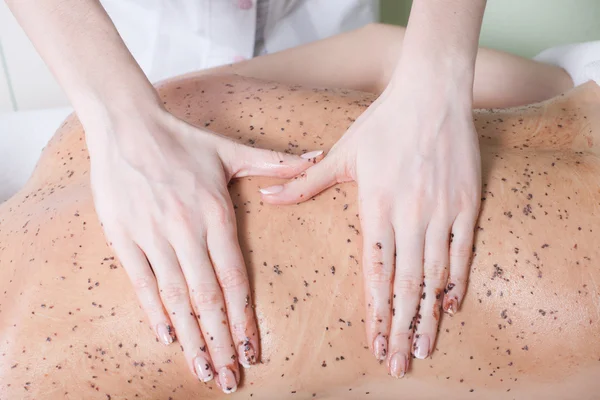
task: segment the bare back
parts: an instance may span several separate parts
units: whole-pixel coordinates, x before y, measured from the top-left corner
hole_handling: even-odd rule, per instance
[[[438,342],[430,360],[413,360],[409,374],[404,380],[393,380],[368,352],[364,334],[360,231],[354,184],[340,185],[301,205],[282,207],[261,205],[258,188],[271,184],[266,178],[244,178],[231,184],[241,243],[251,279],[261,338],[262,365],[246,370],[238,392],[227,397],[269,399],[359,399],[492,398],[528,398],[532,396],[592,398],[599,388],[600,344],[595,340],[600,324],[596,281],[600,278],[595,229],[598,225],[600,120],[591,112],[600,108],[600,87],[589,84],[542,105],[513,110],[476,112],[476,123],[481,139],[484,180],[483,206],[476,237],[476,251],[467,296],[460,313],[453,318],[443,317]],[[73,116],[66,121],[46,149],[33,177],[22,191],[0,207],[0,399],[26,398],[173,399],[225,397],[214,385],[198,382],[189,372],[178,343],[165,347],[157,343],[142,314],[124,271],[106,244],[93,208],[89,183],[89,164],[81,127]],[[230,76],[191,77],[169,81],[159,89],[169,109],[183,120],[256,146],[298,153],[316,148],[329,149],[374,97],[356,92],[304,89]]]

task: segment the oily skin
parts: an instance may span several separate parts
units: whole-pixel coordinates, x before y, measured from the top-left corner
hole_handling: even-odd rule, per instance
[[[592,111],[600,104],[600,89],[590,84],[542,106],[496,112],[477,112],[475,116],[483,153],[484,189],[481,214],[476,233],[474,260],[466,298],[455,317],[443,317],[431,360],[412,360],[405,379],[390,379],[387,366],[372,359],[365,336],[360,234],[355,184],[338,185],[313,200],[289,208],[261,204],[258,188],[278,181],[262,178],[244,178],[229,186],[237,216],[240,241],[249,271],[257,318],[261,344],[261,365],[242,372],[240,387],[230,398],[291,399],[438,398],[525,398],[529,396],[594,398],[600,360],[600,346],[595,339],[599,327],[596,238],[598,195],[600,122]],[[0,398],[142,398],[173,399],[225,397],[212,381],[206,385],[192,377],[178,342],[163,347],[146,323],[124,271],[104,241],[93,207],[89,186],[87,154],[80,125],[71,116],[49,144],[32,179],[21,192],[0,207],[0,377]],[[222,76],[173,80],[159,90],[171,112],[198,126],[204,126],[248,144],[299,154],[311,148],[329,149],[355,117],[371,102],[374,96],[353,92],[303,89],[237,77]],[[418,313],[433,312],[437,295],[426,286]]]

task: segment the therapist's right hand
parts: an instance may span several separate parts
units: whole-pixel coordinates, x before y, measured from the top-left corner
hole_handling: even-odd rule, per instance
[[[226,393],[235,391],[240,378],[238,362],[247,368],[258,361],[259,340],[245,264],[238,242],[235,216],[227,185],[232,178],[257,175],[291,178],[311,166],[320,152],[297,156],[249,147],[208,131],[193,127],[158,106],[153,110],[147,110],[117,118],[107,118],[110,122],[92,134],[86,133],[91,161],[91,182],[96,209],[108,240],[129,276],[142,306],[159,341],[169,345],[177,336],[192,372],[202,381],[210,381],[216,375],[216,383]]]

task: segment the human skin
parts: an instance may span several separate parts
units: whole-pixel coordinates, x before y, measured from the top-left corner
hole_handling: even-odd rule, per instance
[[[208,70],[202,73],[221,73],[225,72],[288,84],[315,87],[335,87],[380,94],[384,91],[391,79],[394,71],[395,62],[401,55],[406,30],[402,27],[383,24],[370,24],[362,28],[280,52],[266,55],[241,62]],[[561,68],[493,49],[478,48],[475,69],[473,93],[473,108],[503,108],[529,104],[548,99],[572,88],[573,84],[568,74]],[[197,71],[190,75],[198,75]]]
[[[232,347],[240,364],[249,367],[259,358],[255,315],[245,305],[250,289],[237,236],[234,213],[227,189],[228,181],[235,177],[253,175],[295,176],[313,164],[304,158],[265,151],[236,143],[214,135],[206,129],[192,127],[165,110],[152,85],[134,59],[98,0],[48,0],[41,2],[26,0],[6,0],[8,5],[67,95],[85,129],[85,138],[91,161],[91,186],[96,211],[105,233],[126,270],[156,336],[163,344],[171,344],[175,338],[185,345],[189,366],[211,364],[215,369],[197,369],[202,380],[212,379],[216,375],[225,390],[235,390],[239,365],[229,363]],[[223,329],[220,313],[203,312],[201,322],[192,318],[194,301],[201,300],[194,292],[213,293],[227,311],[228,323],[241,329]],[[209,331],[214,339],[208,342],[205,337]],[[207,347],[208,351],[198,355],[199,349]],[[313,153],[305,158],[318,156]]]
[[[248,337],[258,353],[253,317],[244,306],[250,287],[216,285],[217,281],[235,283],[244,279],[245,271],[235,237],[235,225],[218,223],[214,209],[233,217],[223,175],[230,177],[233,171],[224,171],[219,167],[234,164],[229,158],[231,143],[215,144],[215,138],[205,130],[189,132],[190,127],[164,111],[153,90],[131,57],[99,3],[90,1],[56,0],[43,1],[6,1],[68,94],[87,132],[86,138],[92,161],[92,187],[100,220],[138,291],[138,296],[159,339],[169,344],[175,335],[186,346],[189,365],[200,362],[195,351],[206,344],[200,329],[213,332],[216,339],[209,351],[215,370],[221,371],[231,355],[217,350],[228,348],[230,343],[245,349]],[[377,90],[387,86],[404,42],[404,29],[375,25],[294,50],[251,61],[233,69],[248,69],[265,74],[278,70],[273,60],[285,61],[286,70],[269,76],[312,83],[325,81],[327,86],[352,88],[365,83],[378,83]],[[475,73],[475,87],[490,91],[499,99],[511,100],[498,87],[521,99],[547,98],[548,89],[559,87],[566,74],[556,68],[484,50],[477,58],[484,75]],[[214,292],[223,291],[231,325],[247,327],[244,331],[236,329],[233,336],[221,329],[219,314],[216,319],[206,315],[202,325],[195,324],[182,309],[188,305],[188,292],[196,291],[210,281]],[[279,157],[248,148],[246,155],[236,151],[237,162],[254,160],[253,173],[279,173],[266,161]],[[281,165],[280,174],[296,175],[307,163],[296,157]],[[164,285],[172,289],[177,284],[185,296],[170,296],[171,302],[165,302],[159,291]],[[177,225],[182,213],[196,222],[185,226]],[[250,364],[257,357],[240,357],[241,363]],[[474,98],[485,104],[485,96],[475,91]],[[182,181],[194,180],[196,185],[181,185]],[[499,69],[503,72],[500,79],[493,73]],[[213,375],[213,371],[206,371],[205,380]],[[345,60],[345,68],[339,68],[340,60]],[[513,85],[498,84],[509,79]],[[212,256],[210,262],[206,250],[207,246]],[[340,56],[331,64],[333,54]],[[520,96],[524,90],[530,98]],[[205,241],[204,236],[218,240]],[[215,147],[221,161],[216,160]],[[447,17],[442,23],[452,23]],[[236,275],[238,279],[224,279]]]
[[[457,312],[465,294],[475,223],[479,212],[481,188],[481,162],[477,136],[472,117],[474,72],[478,38],[486,0],[450,0],[446,1],[414,0],[401,51],[390,81],[384,91],[356,120],[322,160],[305,171],[303,178],[261,189],[263,201],[273,204],[293,204],[305,201],[338,183],[354,181],[358,186],[359,226],[364,236],[362,267],[367,306],[365,322],[368,345],[377,359],[383,361],[390,357],[390,372],[393,377],[402,377],[411,354],[420,359],[429,357],[440,323],[430,313],[424,313],[412,336],[413,319],[420,300],[420,286],[426,286],[441,293],[445,311],[452,314]],[[436,304],[439,314],[441,302]]]
[[[231,177],[245,176],[250,168],[256,176],[265,172],[257,167],[270,161],[249,149],[237,152],[237,161],[228,158],[233,146],[227,141],[219,143],[208,131],[191,129],[166,112],[154,94],[154,90],[131,55],[98,0],[47,0],[41,3],[29,0],[7,0],[8,5],[67,94],[82,122],[91,159],[91,183],[95,207],[105,233],[127,271],[157,337],[167,345],[176,337],[186,345],[188,363],[193,364],[213,363],[216,371],[209,371],[200,379],[208,379],[217,373],[225,388],[239,372],[236,363],[227,371],[228,352],[218,351],[234,345],[241,365],[251,366],[258,357],[257,329],[253,314],[244,308],[244,300],[251,295],[239,245],[234,239],[237,235],[231,203],[226,186]],[[410,99],[409,104],[422,104],[416,110],[427,111],[424,120],[431,120],[447,111],[449,104],[463,104],[459,111],[451,110],[459,123],[449,119],[454,141],[459,144],[464,134],[459,122],[468,121],[468,136],[471,143],[476,142],[470,114],[476,41],[485,0],[450,0],[440,4],[425,0],[416,0],[405,45],[407,50],[398,63],[411,58],[421,88],[438,97],[445,85],[433,84],[437,77],[443,83],[460,81],[461,91],[447,91],[445,106],[430,110],[429,104]],[[381,359],[388,348],[410,353],[410,341],[404,340],[401,345],[387,341],[390,332],[411,318],[408,300],[401,294],[396,301],[399,312],[392,327],[391,307],[384,302],[390,296],[392,281],[365,286],[381,316],[368,330],[375,355]],[[190,301],[197,309],[194,292],[209,290],[221,297],[221,307],[227,309],[229,324],[246,329],[223,330],[216,315],[207,314],[199,321],[190,320]],[[478,152],[471,150],[471,157],[460,156],[461,146],[455,146],[451,153],[460,159],[464,177],[471,170],[477,170],[466,189],[474,200],[480,193]],[[396,86],[408,94],[415,77],[410,71],[397,74]],[[381,175],[375,167],[381,156],[370,160],[363,154],[363,163],[373,167],[362,180],[369,183]],[[401,109],[410,114],[401,101],[395,101],[395,109],[386,111],[383,117],[371,117],[368,109],[364,118],[372,121],[387,119]],[[394,254],[389,233],[380,239],[385,244],[386,266],[392,272],[395,263],[386,261]],[[437,324],[425,317],[423,337],[433,337]],[[394,133],[365,145],[399,144]],[[454,225],[458,240],[470,248],[472,237],[463,239],[461,224]],[[221,166],[232,166],[241,160],[248,166],[237,174]],[[363,207],[361,224],[375,219],[370,207]],[[423,265],[419,263],[406,270],[421,280]],[[159,294],[176,287],[181,294],[167,300]],[[471,233],[477,208],[471,205],[467,233]],[[370,228],[389,223],[388,215],[382,214]],[[363,190],[374,203],[380,201],[377,191]],[[425,280],[432,284],[430,262],[425,262]],[[461,279],[454,279],[461,298],[464,291]],[[465,256],[459,268],[464,276],[468,270]],[[400,202],[396,193],[383,193],[396,203]],[[208,345],[209,352],[200,356],[195,351]],[[415,293],[406,293],[415,305],[419,299]],[[408,125],[413,137],[420,137],[415,127]],[[429,219],[434,212],[426,209],[422,220]],[[178,224],[182,219],[194,219],[188,226]],[[298,167],[293,175],[287,167],[287,178],[304,170]],[[455,278],[457,268],[451,262],[450,271]],[[307,176],[327,176],[327,170]],[[210,330],[216,341],[205,340]],[[406,84],[401,77],[414,76]],[[365,176],[365,168],[357,167],[358,172]],[[443,252],[448,245],[435,246]],[[290,160],[296,167],[302,160]],[[335,162],[332,152],[328,161]],[[438,285],[445,285],[445,277]]]
[[[261,203],[258,188],[277,182],[267,178],[242,178],[231,185],[242,249],[249,273],[260,335],[261,365],[243,372],[241,384],[233,398],[281,399],[286,398],[357,399],[494,398],[593,398],[598,388],[600,346],[595,338],[599,328],[595,230],[597,225],[600,120],[595,111],[600,104],[600,88],[591,83],[542,104],[502,111],[479,111],[474,114],[482,151],[484,195],[475,238],[475,255],[467,292],[460,315],[441,317],[441,332],[430,360],[413,360],[405,379],[390,379],[387,369],[371,357],[365,335],[361,265],[361,235],[358,224],[355,183],[340,184],[312,200],[296,206],[271,206]],[[219,398],[225,395],[211,382],[203,385],[190,374],[179,344],[161,347],[147,324],[126,275],[105,241],[93,207],[89,181],[89,163],[81,125],[71,116],[48,145],[32,178],[19,193],[0,207],[0,399],[26,398],[149,398],[156,399]],[[164,83],[158,90],[170,111],[185,120],[245,143],[297,154],[315,146],[328,149],[375,96],[351,91],[309,89],[230,76],[193,76]],[[432,310],[436,295],[425,287],[421,310]]]
[[[233,152],[231,141],[219,142],[209,131],[192,129],[165,111],[150,85],[98,1],[64,0],[7,0],[9,6],[66,92],[82,122],[91,159],[91,184],[96,210],[107,237],[126,270],[159,340],[168,345],[176,337],[185,344],[189,364],[215,363],[215,370],[199,377],[205,381],[217,373],[225,388],[240,371],[226,369],[228,354],[218,350],[235,345],[239,362],[247,368],[258,358],[257,330],[253,314],[243,307],[250,291],[234,224],[234,214],[226,186],[232,177],[246,176],[250,168],[258,175],[266,175],[257,165],[269,162],[256,151],[238,151],[236,161],[227,157]],[[414,0],[401,54],[385,92],[362,114],[320,165],[313,166],[304,180],[262,189],[264,202],[292,204],[307,199],[338,182],[356,181],[359,186],[360,225],[367,239],[383,245],[381,273],[370,273],[365,261],[364,287],[373,309],[366,316],[369,344],[378,360],[384,360],[388,351],[404,359],[392,365],[404,365],[411,352],[421,359],[428,356],[438,328],[437,321],[425,315],[414,344],[405,332],[419,299],[417,292],[402,289],[409,280],[439,288],[454,287],[447,311],[456,313],[464,295],[473,229],[480,205],[481,180],[480,155],[471,114],[475,59],[485,0]],[[216,315],[204,314],[199,324],[189,318],[196,291],[205,291],[205,287],[220,297],[231,325],[246,329],[223,330]],[[159,294],[176,287],[183,293],[168,300]],[[241,160],[250,166],[236,174],[230,167]],[[401,227],[411,222],[410,235],[401,237]],[[201,356],[194,353],[208,344],[209,352]],[[184,218],[195,221],[186,226],[177,224]],[[404,375],[404,370],[391,369],[394,376]],[[422,203],[420,210],[412,210],[409,204]],[[216,341],[205,341],[210,330]],[[451,231],[455,241],[447,241]],[[301,160],[289,160],[297,166]]]

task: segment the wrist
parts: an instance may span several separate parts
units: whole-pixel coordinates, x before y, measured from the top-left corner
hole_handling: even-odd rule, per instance
[[[119,70],[107,75],[107,70],[102,73],[92,70],[86,78],[66,82],[65,88],[79,117],[88,132],[93,126],[101,130],[106,130],[116,121],[163,106],[155,89],[135,63],[122,63]],[[105,70],[110,68],[104,66]]]
[[[474,61],[464,54],[459,54],[451,52],[429,52],[420,51],[411,53],[403,52],[392,75],[392,81],[399,81],[406,85],[411,85],[411,83],[425,84],[435,87],[442,87],[450,85],[456,86],[459,89],[468,92],[472,90],[474,75]]]
[[[154,88],[151,85],[149,89],[145,88],[134,90],[107,92],[99,94],[93,94],[85,100],[79,102],[74,106],[86,133],[86,137],[92,137],[105,140],[107,135],[134,135],[138,134],[138,129],[127,129],[127,126],[143,124],[165,111],[163,105]]]
[[[473,76],[467,72],[429,72],[425,70],[415,70],[411,68],[406,70],[402,69],[396,70],[385,91],[389,100],[395,102],[401,107],[405,107],[409,109],[422,108],[431,109],[452,108],[470,113],[473,105]]]
[[[85,131],[85,138],[91,158],[104,159],[118,154],[132,164],[136,164],[139,158],[143,159],[145,153],[156,151],[157,144],[162,140],[158,136],[166,130],[160,128],[166,124],[164,116],[168,113],[164,108],[162,103],[155,94],[136,101],[136,97],[100,104],[96,107],[88,109],[80,118]]]

